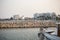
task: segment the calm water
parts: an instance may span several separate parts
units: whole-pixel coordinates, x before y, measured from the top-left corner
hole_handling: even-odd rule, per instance
[[[38,35],[37,35],[39,31],[39,28],[27,28],[23,29],[25,28],[21,29],[22,28],[18,29],[0,29],[0,40],[38,40]]]
[[[38,36],[39,30],[39,28],[21,28],[19,29],[0,29],[0,40],[39,40]],[[56,29],[51,29],[54,30]]]

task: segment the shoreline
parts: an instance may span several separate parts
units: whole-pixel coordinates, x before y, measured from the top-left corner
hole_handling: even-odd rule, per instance
[[[31,28],[41,28],[39,27],[4,27],[0,28],[1,29],[20,29]],[[57,28],[55,27],[47,27],[50,28]]]

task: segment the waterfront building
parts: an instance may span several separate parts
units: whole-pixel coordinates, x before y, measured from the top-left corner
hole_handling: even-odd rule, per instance
[[[34,19],[41,20],[56,20],[56,15],[53,11],[53,13],[35,13],[34,15]]]
[[[18,15],[14,15],[12,18],[12,19],[17,20],[21,19],[22,18]]]

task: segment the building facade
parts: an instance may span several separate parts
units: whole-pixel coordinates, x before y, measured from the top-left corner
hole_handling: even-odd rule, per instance
[[[41,20],[56,20],[56,14],[54,13],[35,13],[34,15],[34,19]]]
[[[18,15],[14,15],[12,18],[12,19],[16,20],[23,19]]]

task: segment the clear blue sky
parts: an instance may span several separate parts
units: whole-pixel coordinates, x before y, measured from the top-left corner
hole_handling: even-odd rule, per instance
[[[60,0],[0,0],[0,18],[8,18],[14,15],[19,14],[21,16],[25,15],[23,16],[28,17],[33,17],[34,12],[35,13],[48,12],[56,12],[54,13],[59,14],[60,12],[60,7],[59,9],[60,5],[59,7],[60,3]]]

